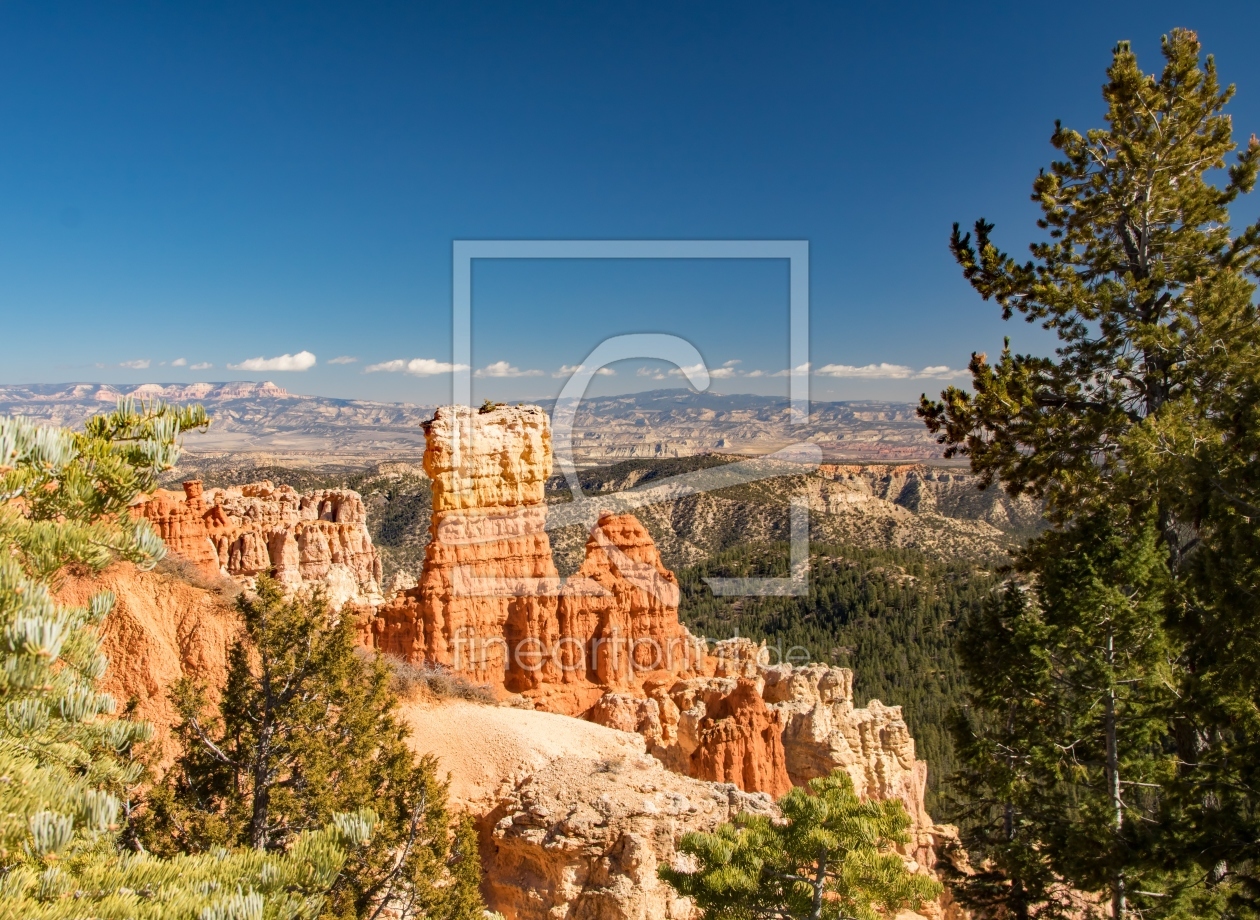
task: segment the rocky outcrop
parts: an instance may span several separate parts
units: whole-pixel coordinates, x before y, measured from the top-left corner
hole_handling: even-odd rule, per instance
[[[366,511],[359,494],[350,490],[334,489],[299,493],[287,485],[275,486],[268,482],[204,491],[199,480],[183,483],[184,495],[160,489],[133,511],[151,522],[171,551],[208,574],[223,574],[248,585],[258,574],[269,573],[294,590],[314,585],[323,589],[334,607],[349,601],[380,601],[381,562],[366,527]]]
[[[458,407],[440,408],[428,426],[424,468],[432,482],[432,531],[419,584],[372,613],[362,629],[364,643],[409,660],[439,664],[506,692],[522,694],[540,708],[576,716],[587,710],[609,689],[642,690],[644,680],[656,673],[680,675],[698,673],[702,651],[677,620],[678,587],[644,528],[631,516],[602,516],[591,532],[581,570],[562,585],[551,557],[543,490],[552,465],[548,416],[537,406],[520,406],[484,412]]]
[[[792,785],[801,785],[841,768],[849,775],[859,796],[875,800],[901,800],[911,820],[911,842],[905,854],[918,865],[931,870],[943,851],[956,848],[957,832],[952,826],[935,824],[925,806],[928,764],[916,758],[914,742],[899,706],[887,706],[874,699],[861,709],[854,705],[852,671],[823,665],[794,666],[788,663],[771,666],[761,663],[765,650],[744,639],[718,643],[724,669],[748,673],[754,668],[761,697],[782,728],[782,745],[787,774]]]
[[[700,779],[731,783],[743,790],[766,792],[776,798],[791,789],[782,737],[783,726],[780,714],[766,706],[755,680],[706,677],[668,683],[658,679],[648,682],[646,699],[611,692],[600,699],[586,716],[592,721],[624,731],[634,731],[644,736],[649,752],[672,770]]]
[[[864,709],[854,707],[851,670],[817,665],[802,667],[780,665],[762,669],[763,699],[781,718],[787,769],[793,783],[799,785],[839,768],[847,771],[860,795],[879,800],[900,799],[917,827],[932,824],[923,804],[928,764],[915,758],[915,746],[899,706],[889,707],[874,699]]]
[[[744,811],[774,813],[768,797],[747,795],[730,784],[702,783],[667,771],[657,760],[644,754],[609,760],[575,755],[560,759],[525,780],[488,818],[486,891],[488,906],[513,918],[664,918],[690,920],[697,915],[693,905],[657,878],[657,866],[677,860],[676,844],[685,832],[710,831]]]
[[[530,691],[555,678],[556,670],[547,653],[557,644],[556,605],[559,583],[545,529],[544,485],[551,469],[550,432],[546,413],[529,405],[483,413],[456,406],[439,409],[427,428],[424,468],[432,483],[432,523],[419,585],[404,592],[376,613],[363,636],[380,650],[411,660],[435,663],[510,692]]]
[[[788,791],[792,785],[787,772],[782,737],[783,727],[778,713],[768,710],[753,681],[740,679],[732,691],[714,702],[706,711],[698,727],[698,744],[690,759],[689,775],[719,782],[732,782],[741,789],[766,791],[776,798]]]
[[[582,566],[561,588],[557,610],[561,682],[570,693],[588,691],[577,703],[585,712],[593,698],[609,691],[623,690],[642,695],[649,681],[703,673],[705,651],[703,642],[692,637],[678,620],[679,589],[675,575],[665,567],[648,532],[633,515],[603,515],[590,533]]]
[[[703,782],[673,773],[644,751],[643,737],[551,713],[462,703],[430,705],[411,703],[399,709],[417,753],[436,756],[441,770],[449,774],[452,805],[470,810],[478,819],[487,906],[513,920],[572,918],[696,920],[695,908],[656,877],[657,865],[677,859],[676,845],[684,832],[709,831],[743,811],[774,814],[769,796],[745,794],[732,785]]]

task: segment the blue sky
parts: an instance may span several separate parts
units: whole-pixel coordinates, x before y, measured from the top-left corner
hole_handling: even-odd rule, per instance
[[[972,349],[996,351],[1007,333],[1022,350],[1050,350],[1044,332],[1001,319],[963,283],[945,245],[952,221],[995,220],[1001,244],[1021,252],[1035,232],[1029,183],[1053,153],[1047,141],[1056,117],[1080,129],[1101,124],[1100,86],[1114,41],[1131,38],[1147,70],[1159,67],[1159,36],[1176,25],[1194,27],[1240,94],[1231,109],[1239,137],[1260,131],[1259,5],[1163,3],[1146,1],[1058,11],[1043,4],[640,3],[614,4],[6,4],[0,7],[0,178],[0,382],[273,380],[300,393],[427,402],[450,398],[448,375],[416,376],[450,362],[450,243],[456,238],[790,238],[810,241],[813,367],[891,365],[863,376],[815,376],[814,398],[912,398],[941,384],[939,367],[963,368]],[[785,393],[787,278],[785,263],[479,263],[474,274],[474,356],[477,397],[520,398],[555,396],[561,367],[576,364],[608,334],[667,331],[689,338],[718,372],[715,391]],[[604,393],[680,384],[663,366],[631,361],[593,384]],[[250,359],[287,356],[289,369],[251,369]],[[1235,223],[1256,219],[1255,200],[1235,208]]]

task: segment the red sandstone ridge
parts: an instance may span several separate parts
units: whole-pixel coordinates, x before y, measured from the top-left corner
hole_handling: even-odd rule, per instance
[[[184,482],[184,495],[160,489],[134,511],[149,520],[172,552],[210,574],[224,574],[245,584],[266,571],[291,588],[321,586],[335,607],[349,600],[380,599],[381,562],[366,528],[366,511],[359,495],[351,490],[322,490],[299,494],[288,486],[262,482],[233,488],[204,491],[200,481]]]

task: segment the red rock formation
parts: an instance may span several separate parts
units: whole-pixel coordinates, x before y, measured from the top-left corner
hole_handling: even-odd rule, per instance
[[[689,776],[720,782],[730,782],[746,791],[764,791],[777,798],[793,787],[787,772],[782,737],[783,723],[778,714],[769,710],[759,693],[756,682],[740,678],[735,689],[708,712],[699,727],[697,749],[691,754]]]
[[[633,515],[602,515],[588,539],[585,558],[578,572],[562,587],[558,607],[559,632],[563,638],[563,680],[567,683],[590,683],[606,688],[641,688],[644,679],[658,672],[696,674],[702,667],[703,651],[678,620],[679,589],[676,578],[664,565],[648,532]]]
[[[321,585],[335,606],[350,600],[379,598],[382,565],[366,528],[366,512],[359,494],[349,490],[323,490],[300,494],[288,486],[275,487],[269,482],[204,492],[199,481],[184,482],[184,497],[161,489],[134,511],[151,522],[171,551],[209,574],[224,574],[245,582],[266,571],[292,588]]]
[[[514,692],[530,691],[555,678],[556,670],[548,655],[557,643],[555,612],[559,582],[545,528],[544,486],[551,469],[550,432],[546,414],[538,407],[526,406],[481,413],[458,407],[440,408],[427,428],[424,467],[432,482],[432,531],[419,584],[376,612],[363,637],[384,652],[447,666],[476,680]]]
[[[388,653],[447,666],[476,680],[532,699],[538,707],[574,716],[587,710],[610,688],[643,692],[643,680],[654,672],[694,675],[704,654],[677,620],[678,588],[646,531],[633,516],[603,516],[591,532],[582,569],[561,588],[546,531],[545,481],[552,468],[548,416],[538,407],[520,406],[479,413],[456,407],[440,408],[428,426],[424,468],[432,480],[433,510],[431,537],[419,583],[376,611],[363,626],[363,641]]]
[[[783,742],[783,718],[767,706],[760,693],[759,680],[709,677],[675,681],[670,685],[658,678],[645,683],[646,699],[617,693],[605,694],[588,713],[586,718],[606,726],[643,735],[650,753],[674,771],[700,779],[730,783],[747,792],[766,792],[777,797],[791,788]]]
[[[217,573],[220,566],[211,534],[214,529],[221,529],[224,523],[221,514],[212,516],[203,498],[202,482],[198,481],[184,483],[184,495],[166,490],[157,490],[149,500],[137,509],[139,514],[149,520],[166,544],[168,549],[209,574]]]

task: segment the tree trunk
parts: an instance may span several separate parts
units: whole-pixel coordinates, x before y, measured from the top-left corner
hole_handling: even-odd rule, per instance
[[[1127,915],[1125,875],[1120,859],[1120,837],[1123,826],[1123,807],[1119,774],[1115,686],[1114,681],[1114,636],[1109,625],[1106,643],[1106,651],[1111,680],[1107,689],[1105,721],[1106,743],[1106,767],[1108,790],[1112,812],[1113,853],[1112,896],[1112,920],[1123,920]]]
[[[272,731],[271,725],[265,725],[260,733],[253,766],[253,797],[250,828],[250,845],[256,849],[265,849],[269,842],[268,828],[271,780],[269,773],[270,736]]]
[[[826,875],[828,862],[826,849],[820,852],[814,887],[813,904],[809,920],[821,920],[824,903],[824,892],[826,881]]]

